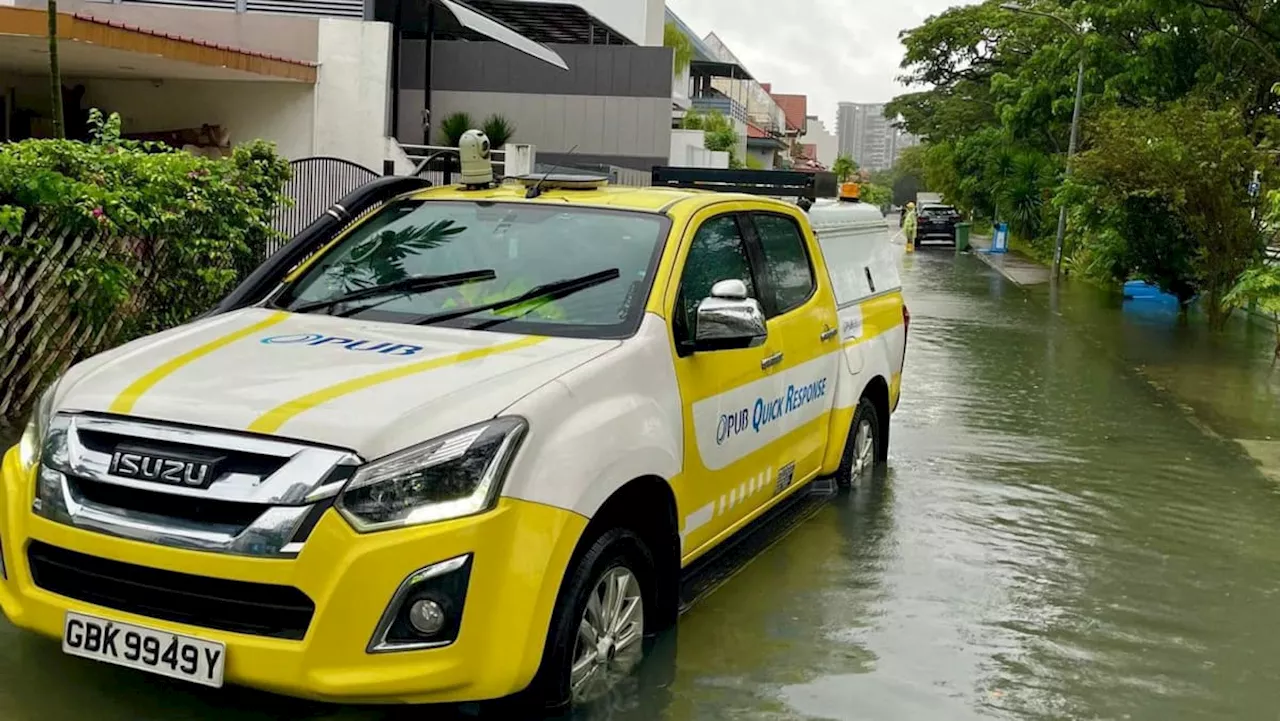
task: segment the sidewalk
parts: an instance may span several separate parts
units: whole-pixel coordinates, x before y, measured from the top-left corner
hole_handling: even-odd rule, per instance
[[[970,239],[975,255],[1013,283],[1023,287],[1050,283],[1052,275],[1050,268],[1025,258],[1011,251],[1003,254],[994,254],[987,252],[991,246],[992,238],[988,236],[975,236]]]

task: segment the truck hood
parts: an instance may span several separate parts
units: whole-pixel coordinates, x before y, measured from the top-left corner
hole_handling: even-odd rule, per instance
[[[541,337],[363,321],[246,308],[137,340],[75,366],[58,384],[54,403],[59,410],[100,412],[214,428],[270,434],[350,449],[369,460],[496,415],[530,392],[618,345],[617,341]]]

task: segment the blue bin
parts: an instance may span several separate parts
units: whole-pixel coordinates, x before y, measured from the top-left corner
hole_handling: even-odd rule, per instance
[[[990,253],[1007,253],[1009,238],[1008,224],[1004,222],[995,224],[991,250]]]

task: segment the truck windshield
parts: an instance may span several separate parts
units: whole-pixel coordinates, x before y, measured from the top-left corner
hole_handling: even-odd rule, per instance
[[[445,319],[437,325],[520,333],[602,338],[627,337],[637,330],[669,221],[657,214],[541,204],[409,200],[390,204],[356,227],[286,288],[273,303],[278,307],[296,312],[320,312],[359,319],[411,323],[437,317]],[[607,278],[545,298],[529,298],[517,304],[506,303],[540,287],[606,271]],[[441,278],[459,278],[462,282],[431,282]]]

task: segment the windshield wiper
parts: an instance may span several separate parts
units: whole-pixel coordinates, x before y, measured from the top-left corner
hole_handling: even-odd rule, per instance
[[[496,270],[486,269],[453,274],[412,277],[393,282],[357,290],[350,293],[326,300],[307,303],[288,309],[293,312],[304,313],[330,308],[340,304],[386,295],[416,293],[449,288],[477,282],[491,281],[496,279]],[[345,317],[367,310],[386,301],[380,302],[345,311],[338,315]]]
[[[558,281],[538,286],[524,293],[507,299],[470,308],[431,315],[411,322],[415,325],[430,325],[448,321],[482,312],[495,311],[536,301],[548,302],[560,299],[601,284],[620,278],[621,274],[618,267],[578,277]],[[499,318],[480,325],[476,329],[481,329],[511,320],[511,318]]]

